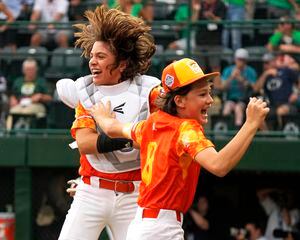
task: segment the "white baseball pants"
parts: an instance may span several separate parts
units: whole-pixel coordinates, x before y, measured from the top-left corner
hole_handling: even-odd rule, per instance
[[[135,181],[135,189],[133,193],[115,193],[114,191],[96,187],[81,182],[77,187],[75,196],[67,215],[58,240],[98,240],[100,234],[106,225],[110,228],[114,240],[125,240],[128,227],[135,215],[137,207],[138,188],[140,181]]]

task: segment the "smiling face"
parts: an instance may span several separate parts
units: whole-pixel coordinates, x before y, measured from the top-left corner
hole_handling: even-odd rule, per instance
[[[174,100],[177,106],[177,115],[182,118],[186,118],[193,119],[197,120],[200,124],[206,124],[208,121],[208,110],[213,102],[213,98],[211,96],[211,86],[212,84],[204,80],[201,80],[194,83],[191,90],[187,94],[183,96],[177,95],[175,96]]]
[[[22,67],[23,72],[25,81],[28,82],[33,81],[35,80],[37,76],[38,69],[37,62],[36,64],[35,60],[25,60]]]
[[[124,70],[126,66],[126,61],[121,61],[119,65],[115,69],[114,66],[116,58],[110,49],[108,44],[104,42],[100,41],[96,41],[93,45],[90,55],[89,66],[95,85],[113,85],[119,83],[121,78],[121,75]]]

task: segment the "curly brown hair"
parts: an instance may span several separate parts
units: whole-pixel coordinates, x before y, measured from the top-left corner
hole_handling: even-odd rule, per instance
[[[144,74],[148,69],[151,63],[151,58],[155,52],[155,47],[154,40],[150,33],[151,28],[141,19],[130,15],[116,9],[108,9],[104,6],[99,6],[94,11],[88,10],[84,13],[89,23],[82,23],[73,25],[80,31],[75,33],[76,40],[75,45],[83,49],[83,54],[85,57],[89,57],[91,51],[94,43],[97,41],[101,41],[108,44],[112,53],[116,56],[116,61],[112,69],[117,68],[120,63],[120,61],[125,60],[127,64],[126,68],[123,72],[121,78],[121,82],[127,79],[131,79],[138,74]]]

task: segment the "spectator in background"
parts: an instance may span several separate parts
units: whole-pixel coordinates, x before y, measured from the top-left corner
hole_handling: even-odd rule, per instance
[[[140,17],[143,6],[141,2],[140,1],[128,0],[110,0],[112,1],[107,1],[106,5],[107,4],[109,8],[117,8],[122,11],[126,13],[136,17]]]
[[[185,231],[187,232],[187,239],[192,240],[214,240],[213,236],[213,232],[211,228],[211,214],[208,199],[206,196],[200,196],[198,199],[194,208],[190,208],[187,214],[186,218],[185,223],[187,223]]]
[[[249,221],[243,226],[245,227],[240,229],[234,228],[232,228],[230,229],[231,235],[232,236],[234,240],[268,240],[265,236],[264,238],[265,227],[265,223],[264,223],[260,220],[252,220],[254,221]]]
[[[195,49],[196,44],[195,41],[195,30],[188,31],[186,27],[186,23],[180,23],[186,21],[189,19],[189,3],[183,3],[176,10],[174,19],[177,23],[176,27],[179,34],[179,39],[170,43],[168,46],[168,49],[173,49],[173,50],[177,49],[186,50],[187,48],[188,34],[190,34],[190,45],[191,49]],[[201,0],[192,0],[191,17],[191,21],[196,21],[198,18],[199,12],[201,8]]]
[[[9,26],[9,24],[14,22],[17,20],[23,20],[24,16],[26,13],[26,11],[31,4],[33,0],[0,0],[0,21],[4,20],[8,23],[0,26],[0,49],[6,46],[7,47],[12,48],[10,49],[14,52],[16,50],[17,46],[17,28],[13,26]]]
[[[290,101],[295,105],[297,113],[299,113],[300,111],[300,82],[298,78],[298,82],[296,87],[295,87],[293,92],[291,96],[290,97]]]
[[[230,46],[229,42],[230,36],[231,34],[231,48],[235,51],[236,50],[242,47],[242,34],[241,32],[242,26],[235,26],[234,23],[229,25],[228,24],[229,29],[224,28],[222,36],[223,47],[229,48]],[[227,9],[226,20],[233,21],[243,21],[245,17],[245,0],[224,0],[227,5]]]
[[[147,22],[149,22],[153,21],[154,16],[153,1],[151,0],[142,1],[138,0],[105,0],[103,3],[109,8],[117,8],[122,11],[135,17],[140,17]]]
[[[265,236],[264,238],[265,227],[265,223],[264,223],[261,221],[251,221],[245,224],[245,228],[249,235],[248,240],[268,240]]]
[[[7,92],[7,82],[5,77],[0,71],[0,129],[3,128],[5,128],[5,121],[8,110],[8,100],[6,90]]]
[[[294,86],[296,86],[298,79],[298,73],[294,70],[285,65],[283,62],[275,58],[275,56],[271,54],[266,54],[263,56],[264,66],[264,71],[260,76],[257,81],[253,86],[253,89],[256,93],[263,90],[265,94],[269,101],[271,112],[271,114],[276,115],[278,124],[277,128],[281,128],[282,122],[282,116],[292,113],[296,113],[296,108],[291,100],[295,100],[292,97]]]
[[[68,20],[68,12],[69,2],[66,0],[36,0],[34,4],[32,13],[30,18],[31,24],[29,25],[29,29],[34,32],[31,38],[31,46],[39,46],[44,45],[48,48],[54,49],[59,44],[58,40],[60,34],[68,36],[65,39],[69,40],[72,34],[71,30],[68,29],[69,25],[67,24]],[[49,23],[45,28],[37,30],[37,26],[35,23],[38,21]],[[59,29],[51,22],[56,22],[60,24],[59,27],[63,29]],[[64,45],[68,45],[68,43],[63,43]]]
[[[256,82],[257,74],[255,70],[251,66],[247,65],[247,61],[249,57],[249,52],[245,49],[241,48],[236,50],[234,56],[235,60],[235,64],[227,67],[223,70],[221,78],[222,82],[222,87],[226,92],[226,99],[224,103],[223,112],[223,116],[229,116],[234,111],[234,121],[235,127],[239,128],[243,122],[245,105],[245,101],[248,101],[249,93],[252,89],[252,85]]]
[[[196,35],[196,42],[197,48],[200,52],[200,58],[199,61],[201,66],[205,66],[210,68],[209,72],[210,71],[216,72],[220,72],[221,69],[220,64],[220,54],[222,51],[222,25],[218,23],[225,18],[226,12],[226,7],[224,3],[220,0],[204,0],[200,5],[199,15],[198,20],[211,21],[204,25],[198,25]],[[201,56],[202,52],[205,55],[206,51],[208,54],[207,58],[204,56]],[[203,63],[203,58],[207,62]]]
[[[268,50],[271,51],[279,51],[293,55],[296,59],[300,60],[298,54],[300,54],[300,31],[299,31],[294,28],[294,24],[290,22],[292,20],[287,16],[280,18],[280,22],[277,28],[274,33],[269,39],[267,46]]]
[[[293,15],[292,15],[294,20],[297,21],[294,25],[294,27],[296,30],[300,30],[300,8],[298,11],[294,11]]]
[[[7,23],[5,24],[0,25],[0,52],[1,50],[1,49],[7,46],[12,48],[13,51],[17,50],[16,49],[16,41],[15,43],[16,35],[16,31],[10,28],[9,25],[11,23],[15,21],[15,18],[12,12],[9,7],[8,7],[4,1],[5,0],[0,0],[0,21],[4,21]]]
[[[46,114],[46,109],[45,104],[51,101],[52,99],[51,95],[48,92],[44,79],[38,76],[38,66],[36,60],[32,59],[26,59],[23,63],[22,67],[23,75],[15,80],[13,85],[9,102],[10,107],[9,114],[7,121],[7,128],[11,130],[13,123],[13,116],[18,115],[34,115],[38,118],[43,118]]]
[[[198,11],[198,16],[197,20],[211,21],[205,24],[201,24],[197,26],[196,37],[196,48],[199,52],[199,62],[201,66],[204,66],[205,71],[221,72],[221,67],[220,54],[222,51],[222,32],[223,28],[222,24],[219,24],[220,21],[225,19],[226,13],[226,7],[222,0],[202,0],[200,3],[200,8]],[[213,106],[209,110],[210,114],[208,115],[211,116],[215,114],[219,114],[222,106],[220,94],[218,90],[221,81],[219,75],[213,79],[215,88],[213,90],[213,94],[214,102]]]
[[[151,23],[154,19],[154,3],[155,5],[154,1],[150,0],[148,0],[143,3],[143,7],[140,13],[140,17],[146,21],[147,22]]]
[[[296,59],[289,54],[283,53],[278,53],[276,57],[275,57],[277,64],[278,65],[289,68],[295,71],[299,71],[300,70],[300,66]]]
[[[83,0],[70,0],[69,3],[69,12],[68,10],[69,20],[72,21],[81,21],[85,20],[84,17],[84,12],[87,8],[83,2],[81,1]]]
[[[292,13],[292,11],[299,12],[300,8],[300,4],[299,0],[267,0],[267,18],[277,19],[284,16],[290,16]]]
[[[300,231],[297,229],[297,225],[299,222],[299,209],[295,208],[294,195],[290,192],[272,188],[263,188],[258,190],[257,191],[257,196],[264,210],[268,217],[267,225],[266,226],[265,237],[269,240],[281,240],[284,238],[278,238],[274,236],[274,229],[286,231]],[[296,240],[292,238],[286,238],[284,239]]]

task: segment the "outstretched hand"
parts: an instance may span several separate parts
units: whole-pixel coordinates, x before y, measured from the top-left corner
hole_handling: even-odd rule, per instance
[[[267,108],[267,103],[261,99],[259,99],[255,97],[251,97],[246,110],[246,122],[247,122],[257,128],[262,124],[265,118],[270,110],[268,106]]]

